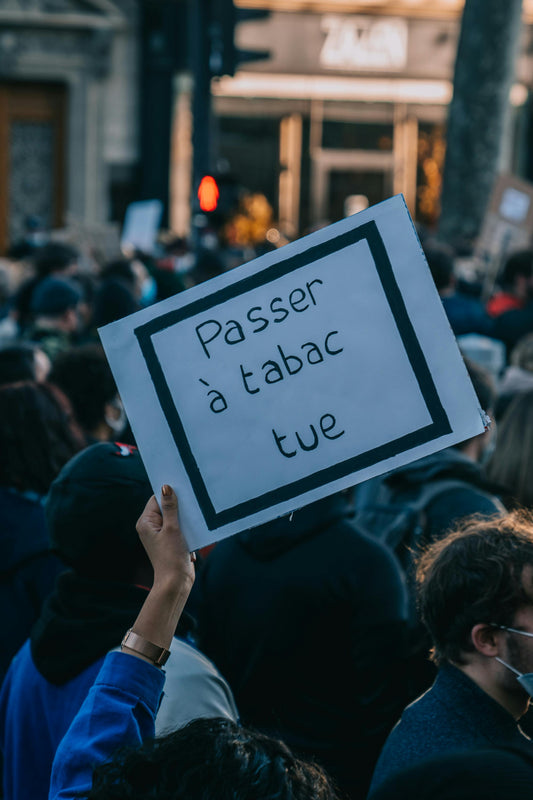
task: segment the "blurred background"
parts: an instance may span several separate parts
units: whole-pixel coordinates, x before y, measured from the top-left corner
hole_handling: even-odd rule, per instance
[[[177,241],[174,257],[200,236],[223,235],[226,246],[278,245],[402,191],[416,223],[432,231],[438,224],[447,136],[447,125],[464,4],[461,0],[269,0],[0,0],[0,256],[24,240],[36,242],[53,232],[105,259],[115,254],[127,207],[134,201],[159,200],[162,239]],[[477,28],[491,24],[499,39],[496,54],[507,70],[491,78],[509,87],[506,109],[488,110],[490,128],[496,114],[502,117],[498,140],[487,160],[492,178],[502,172],[533,181],[531,149],[533,66],[533,0],[498,5],[478,2]],[[472,230],[453,232],[471,239],[478,231],[483,208]],[[213,176],[216,186],[204,189],[198,192],[203,177]],[[483,188],[481,200],[486,206],[490,192]],[[509,18],[508,32],[502,25],[502,14]],[[488,38],[482,52],[495,49]]]

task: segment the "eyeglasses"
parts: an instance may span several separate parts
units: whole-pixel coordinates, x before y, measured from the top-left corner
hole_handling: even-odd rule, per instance
[[[510,627],[494,623],[490,623],[490,625],[496,628],[507,631],[523,635],[529,637],[533,638],[533,633],[528,632]]]

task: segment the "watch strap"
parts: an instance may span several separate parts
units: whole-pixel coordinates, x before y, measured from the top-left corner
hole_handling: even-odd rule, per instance
[[[171,652],[167,649],[154,644],[135,632],[131,629],[129,629],[122,640],[121,647],[126,647],[148,658],[155,666],[162,667],[167,661]]]

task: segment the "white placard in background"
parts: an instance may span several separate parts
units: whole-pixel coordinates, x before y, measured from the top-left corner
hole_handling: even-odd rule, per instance
[[[121,248],[126,249],[136,249],[144,253],[151,254],[155,244],[164,206],[160,200],[153,200],[134,202],[129,205],[126,211],[121,239]]]
[[[527,216],[531,202],[531,198],[525,193],[519,191],[513,187],[508,187],[503,192],[499,210],[499,214],[509,220],[517,224],[523,223]]]
[[[249,528],[351,485],[484,431],[483,417],[402,197],[398,196],[100,330],[100,334],[155,493],[165,482],[173,485],[179,497],[181,523],[191,548],[200,547],[243,529]]]

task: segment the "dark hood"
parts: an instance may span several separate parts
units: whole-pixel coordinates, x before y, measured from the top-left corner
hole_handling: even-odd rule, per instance
[[[147,588],[117,581],[97,580],[78,575],[74,570],[66,570],[57,578],[54,590],[49,596],[31,633],[31,649],[34,662],[41,675],[55,685],[61,685],[74,678],[94,662],[119,645],[127,629],[131,627],[149,593]],[[185,612],[179,621],[177,633],[185,637],[192,628],[192,620]]]
[[[340,493],[323,499],[263,525],[237,535],[236,539],[249,556],[258,560],[265,561],[273,560],[283,553],[298,545],[301,541],[321,533],[326,528],[339,521],[349,518],[353,511],[350,502],[350,494]]]
[[[481,466],[454,448],[450,448],[429,455],[395,471],[386,478],[387,483],[393,491],[407,491],[411,489],[417,489],[422,485],[436,479],[448,479],[464,481],[485,491],[499,493],[502,487],[497,487],[489,483],[485,477]]]

